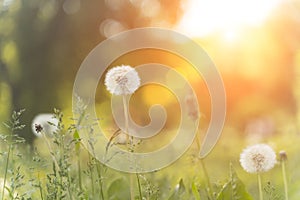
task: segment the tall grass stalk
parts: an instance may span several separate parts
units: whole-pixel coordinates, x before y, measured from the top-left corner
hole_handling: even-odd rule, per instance
[[[4,139],[8,144],[9,145],[6,159],[5,164],[4,178],[3,182],[2,191],[2,200],[4,199],[4,194],[6,182],[7,180],[8,168],[11,157],[13,155],[13,151],[14,145],[20,143],[24,142],[24,139],[14,134],[15,131],[23,129],[26,126],[22,124],[21,125],[20,118],[25,109],[21,109],[21,110],[17,112],[15,110],[13,113],[11,119],[8,123],[4,123],[5,126],[10,130],[10,134],[8,135],[3,137]]]
[[[78,150],[76,154],[77,158],[77,164],[78,178],[79,189],[82,191],[82,182],[81,169],[80,154],[80,150]]]
[[[89,140],[89,144],[92,151],[92,156],[90,153],[89,155],[91,158],[91,163],[90,170],[91,174],[92,188],[94,192],[94,185],[93,172],[93,167],[91,166],[95,165],[96,169],[97,177],[98,180],[97,180],[100,192],[101,198],[102,199],[104,199],[103,185],[103,181],[102,170],[101,163],[97,160],[96,155],[94,150],[94,146],[91,140]]]
[[[2,191],[2,200],[4,200],[4,195],[5,187],[7,176],[9,162],[12,146],[12,144],[9,144],[9,148],[7,153],[7,157],[5,165],[4,177]]]
[[[95,195],[95,191],[94,180],[93,165],[92,162],[93,162],[91,157],[92,157],[89,153],[89,164],[88,168],[90,172],[91,183],[92,191],[92,197],[96,196]]]
[[[64,136],[63,134],[59,134],[61,143],[60,144],[60,162],[62,165],[62,162],[67,161],[65,158],[65,143]],[[67,169],[63,169],[65,172],[68,180],[67,189],[68,194],[69,198],[70,199],[72,200],[73,199],[72,194],[70,190],[70,184],[69,171]],[[62,185],[63,185],[62,183],[63,179],[61,175],[60,180]],[[60,173],[64,173],[60,170],[58,170],[62,172]],[[65,165],[64,168],[66,167]]]
[[[96,166],[96,170],[98,182],[98,184],[100,191],[101,199],[104,199],[103,182],[102,170],[101,163],[97,160],[93,143],[92,138],[90,138],[88,142],[89,145],[91,150],[91,154],[90,152],[89,155],[91,162],[90,170],[91,174],[92,188],[94,192],[94,180],[92,175],[93,167],[91,166],[95,165]]]
[[[102,169],[101,164],[97,159],[96,162],[96,166],[98,178],[98,183],[99,185],[101,198],[104,200],[103,184]]]
[[[80,137],[78,131],[80,125],[83,120],[84,119],[86,106],[84,106],[80,98],[78,96],[77,101],[77,111],[79,115],[79,118],[76,123],[75,127],[75,131],[73,135],[73,139],[75,140],[75,148],[77,161],[78,179],[79,188],[82,192],[82,183],[81,166],[80,156],[81,146]]]

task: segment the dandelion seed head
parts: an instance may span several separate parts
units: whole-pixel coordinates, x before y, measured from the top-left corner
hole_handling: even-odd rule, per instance
[[[105,84],[107,89],[111,94],[118,95],[126,95],[134,93],[138,88],[140,85],[140,78],[137,72],[134,68],[131,67],[126,65],[121,65],[123,66],[118,66],[111,69],[107,72],[105,79]]]
[[[39,124],[35,124],[35,130],[38,134],[39,133],[43,130],[43,127]]]
[[[280,161],[286,161],[287,159],[287,155],[285,151],[281,150],[279,153]]]
[[[272,148],[268,145],[264,144],[257,144],[247,148],[241,153],[240,158],[240,163],[244,170],[250,173],[257,173],[264,172],[268,171],[273,168],[276,163],[276,154]]]
[[[54,114],[43,113],[45,114],[39,114],[36,116],[35,117],[32,122],[32,130],[35,135],[39,137],[40,137],[42,136],[41,132],[44,131],[44,133],[48,136],[52,136],[53,134],[57,129],[56,125],[58,125],[58,119],[54,118],[53,115]],[[48,123],[50,122],[51,124]],[[51,125],[52,124],[54,125]]]

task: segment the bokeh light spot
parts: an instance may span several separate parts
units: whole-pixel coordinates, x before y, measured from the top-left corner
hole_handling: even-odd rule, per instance
[[[66,0],[63,5],[63,9],[66,14],[74,14],[80,10],[81,5],[80,0]]]
[[[147,17],[154,17],[160,12],[161,6],[159,1],[157,0],[144,0],[141,5],[142,14]]]
[[[100,26],[100,33],[104,36],[108,38],[123,31],[127,30],[127,29],[123,24],[118,21],[111,19],[107,19],[103,21]]]

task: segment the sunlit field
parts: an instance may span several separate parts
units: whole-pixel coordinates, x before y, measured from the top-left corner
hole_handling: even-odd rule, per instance
[[[90,1],[70,0],[0,0],[0,200],[19,199],[42,199],[165,200],[294,200],[300,199],[300,96],[300,0],[229,1],[205,0],[98,0]],[[121,43],[131,33],[135,34],[134,30],[150,31]],[[154,41],[153,47],[135,48],[142,41]],[[157,41],[161,41],[162,46],[166,44],[168,48],[154,48]],[[214,68],[220,79],[212,79]],[[192,58],[201,61],[202,66],[197,66]],[[196,51],[193,45],[197,45],[202,51]],[[182,56],[176,52],[177,48],[181,50]],[[122,51],[130,47],[130,51]]]

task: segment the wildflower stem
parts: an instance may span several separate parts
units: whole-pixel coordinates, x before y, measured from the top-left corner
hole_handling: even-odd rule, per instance
[[[11,151],[12,147],[12,144],[9,144],[9,148],[8,150],[6,162],[5,167],[4,179],[3,183],[2,194],[2,200],[4,199],[4,193],[5,187],[7,176],[8,167],[10,156]]]
[[[200,158],[200,162],[203,169],[204,174],[207,184],[209,194],[211,198],[213,197],[212,192],[212,190],[213,192],[212,187],[208,174],[205,164],[204,159],[202,158]]]
[[[281,161],[282,173],[284,185],[285,195],[285,200],[288,200],[288,186],[287,179],[286,175],[285,162],[284,160]]]
[[[258,180],[259,194],[259,199],[262,200],[263,200],[263,192],[262,187],[261,174],[259,173],[256,175],[258,176]]]

